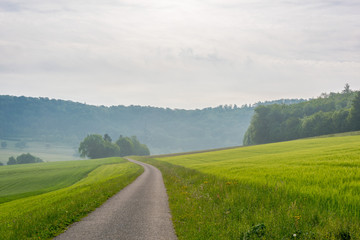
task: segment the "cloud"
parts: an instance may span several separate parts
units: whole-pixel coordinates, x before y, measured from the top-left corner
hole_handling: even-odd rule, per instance
[[[322,92],[340,90],[347,81],[354,88],[359,88],[360,36],[360,3],[354,0],[336,1],[321,0],[291,1],[279,0],[270,2],[263,0],[222,0],[147,1],[143,0],[105,1],[65,0],[61,1],[30,0],[19,0],[14,2],[0,1],[0,74],[1,94],[44,95],[108,105],[125,104],[134,104],[192,108],[231,103],[239,104],[257,102],[259,98],[306,97],[311,97]]]

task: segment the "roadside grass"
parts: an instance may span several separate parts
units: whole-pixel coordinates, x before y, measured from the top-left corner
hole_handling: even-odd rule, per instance
[[[119,191],[134,180],[143,172],[143,169],[137,165],[120,158],[107,158],[109,159],[88,160],[98,162],[104,161],[100,164],[94,170],[89,172],[88,175],[73,185],[50,192],[38,195],[15,200],[7,203],[0,204],[0,235],[2,240],[13,239],[50,239],[65,230],[67,226],[74,222],[79,220],[93,210],[98,207],[110,197]]]
[[[142,158],[141,160],[157,166],[162,172],[169,197],[169,202],[177,235],[181,239],[360,239],[360,135],[309,139],[210,152],[152,159]]]
[[[66,187],[71,185],[83,178],[90,172],[96,168],[104,164],[110,164],[119,163],[118,159],[102,159],[100,160],[96,159],[94,160],[74,161],[43,163],[27,164],[4,166],[0,166],[0,204],[6,202],[51,191]]]

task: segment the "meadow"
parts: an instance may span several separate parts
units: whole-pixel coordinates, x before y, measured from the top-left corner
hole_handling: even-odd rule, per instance
[[[2,202],[0,205],[0,233],[1,239],[49,239],[64,231],[67,226],[74,222],[79,220],[104,202],[109,198],[134,180],[143,172],[142,168],[121,158],[108,158],[103,159],[76,161],[71,161],[31,164],[4,166],[0,166],[0,199]]]
[[[0,142],[6,142],[7,146],[4,148],[0,148],[0,162],[6,165],[8,158],[12,156],[16,157],[24,153],[30,153],[35,156],[41,158],[44,162],[63,161],[69,161],[76,160],[80,159],[79,155],[77,151],[77,148],[69,144],[62,143],[34,141],[30,139],[20,139],[26,142],[26,147],[22,148],[16,147],[16,145],[19,141],[10,140],[6,140],[0,139]]]
[[[226,150],[151,158],[141,159],[156,166],[162,171],[169,198],[169,202],[177,235],[181,239],[360,239],[360,137],[358,133],[347,136],[340,136],[316,138],[230,149]]]

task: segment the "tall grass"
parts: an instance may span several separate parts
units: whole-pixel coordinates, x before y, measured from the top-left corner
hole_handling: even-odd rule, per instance
[[[110,197],[135,179],[142,173],[143,169],[139,166],[119,158],[113,158],[104,160],[105,164],[99,166],[92,171],[84,178],[79,181],[74,185],[54,191],[38,195],[15,200],[7,203],[0,204],[0,233],[1,239],[48,239],[54,237],[65,229],[70,224],[80,219],[100,205]]]
[[[169,196],[170,207],[173,214],[176,231],[180,239],[360,239],[360,136],[347,136],[341,137],[309,139],[211,152],[143,160],[149,162],[159,167],[163,173]]]

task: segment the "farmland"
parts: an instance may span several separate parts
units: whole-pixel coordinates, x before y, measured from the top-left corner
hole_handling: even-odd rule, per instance
[[[172,213],[176,231],[180,239],[360,239],[360,136],[356,132],[349,136],[340,136],[305,139],[294,141],[246,147],[210,152],[160,157],[142,160],[157,166],[162,172],[169,196],[169,202]]]
[[[70,161],[9,166],[1,166],[0,171],[0,221],[0,235],[2,239],[47,239],[52,237],[64,230],[66,226],[80,219],[100,205],[110,197],[134,180],[143,171],[141,167],[120,158],[109,158],[103,159],[77,161]]]

